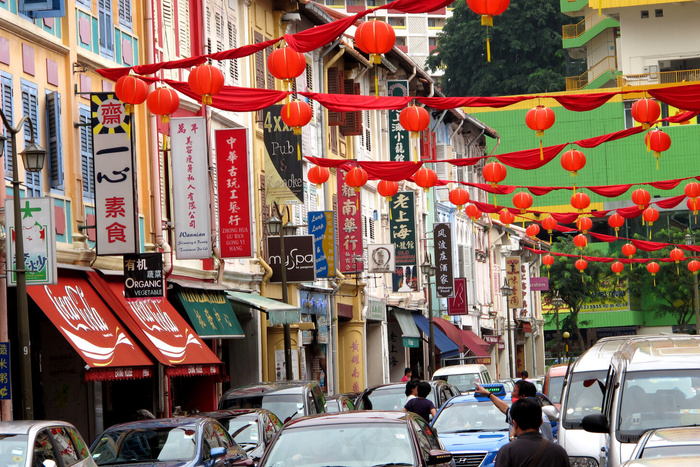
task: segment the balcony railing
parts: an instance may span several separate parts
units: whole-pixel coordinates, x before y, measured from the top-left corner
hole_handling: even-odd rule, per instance
[[[606,72],[617,70],[617,63],[616,56],[608,56],[601,60],[578,77],[566,77],[566,90],[569,91],[580,90]]]
[[[562,26],[562,35],[563,39],[573,39],[579,37],[601,21],[608,18],[606,15],[598,16],[597,12],[589,15],[579,22],[579,23],[571,25],[566,25]]]
[[[653,84],[669,84],[676,83],[700,81],[700,69],[693,69],[691,70],[685,70],[669,71],[618,76],[617,81],[618,87],[629,86],[641,86]]]

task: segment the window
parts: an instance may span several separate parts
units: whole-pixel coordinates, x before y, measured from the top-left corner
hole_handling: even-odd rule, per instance
[[[230,49],[237,48],[237,30],[235,22],[228,21],[227,25],[228,33],[228,48]],[[238,61],[234,59],[228,60],[229,64],[229,74],[230,78],[234,84],[238,84],[239,76]]]
[[[111,0],[98,0],[99,39],[100,53],[109,58],[114,59],[114,29],[112,13],[112,7]]]
[[[624,116],[625,128],[628,129],[634,127],[635,125],[634,118],[633,120],[631,109],[632,109],[633,101],[625,101],[624,104]]]
[[[53,460],[55,464],[57,461],[54,455],[52,442],[48,430],[45,429],[37,433],[34,443],[33,452],[33,465],[43,465],[44,461],[49,460]]]
[[[22,104],[23,115],[28,116],[33,126],[35,141],[39,143],[40,128],[38,118],[38,89],[36,84],[22,80],[21,84]],[[26,195],[29,197],[41,197],[41,172],[25,172]],[[25,122],[23,133],[25,145],[32,141],[32,134],[29,122]]]
[[[647,10],[642,10],[641,13],[641,19],[648,19],[649,17],[649,11]]]
[[[88,124],[88,126],[79,126],[80,136],[81,174],[83,187],[83,197],[94,201],[95,196],[94,173],[94,161],[92,143],[92,129],[90,125],[91,119],[90,109],[86,106],[81,105],[79,110],[80,116],[80,124]]]
[[[178,44],[180,56],[185,57],[191,57],[191,52],[190,47],[191,43],[190,36],[190,24],[191,20],[190,17],[189,4],[188,0],[177,0],[178,16],[178,24],[179,36],[178,38],[179,42]]]
[[[431,28],[438,27],[437,19],[435,18],[429,18],[427,19],[428,23],[428,27]]]
[[[80,459],[79,455],[67,431],[64,428],[56,427],[51,429],[51,433],[60,456],[65,466],[69,467],[77,463]]]
[[[131,0],[118,0],[118,6],[119,24],[124,27],[131,30],[132,26]]]
[[[663,11],[663,9],[655,9],[655,17],[659,18],[664,16]]]
[[[2,109],[8,120],[14,122],[13,113],[13,93],[12,76],[3,72],[0,79],[0,90],[2,94]],[[6,178],[11,180],[13,175],[12,166],[12,160],[13,156],[12,151],[12,147],[10,138],[10,134],[5,128],[4,135],[7,138],[4,142],[4,158]]]
[[[428,43],[429,47],[437,47],[438,42],[438,38],[436,37],[429,37],[428,39]]]
[[[388,20],[389,25],[393,26],[394,27],[406,27],[405,21],[405,17],[389,17]]]
[[[46,94],[47,145],[47,158],[50,188],[63,188],[63,180],[62,139],[61,114],[61,103],[60,94],[56,91],[51,91]]]
[[[400,37],[396,37],[395,45],[398,46],[406,46],[406,36],[402,37],[398,36]]]

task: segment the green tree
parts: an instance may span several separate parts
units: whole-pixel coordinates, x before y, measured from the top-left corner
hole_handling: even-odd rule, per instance
[[[437,47],[428,58],[428,67],[434,70],[445,69],[440,81],[441,90],[448,96],[487,96],[560,91],[565,89],[565,75],[567,71],[568,55],[562,46],[562,26],[573,21],[559,11],[560,0],[512,0],[507,10],[501,15],[494,17],[494,27],[481,27],[480,18],[468,8],[465,1],[456,2],[452,17],[448,19],[439,37]],[[491,42],[491,62],[487,62],[486,49],[487,33]]]

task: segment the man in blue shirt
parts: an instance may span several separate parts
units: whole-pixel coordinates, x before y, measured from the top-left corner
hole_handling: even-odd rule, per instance
[[[437,411],[432,401],[428,400],[427,397],[431,391],[430,383],[423,381],[418,384],[417,393],[417,397],[412,399],[407,402],[402,411],[413,412],[423,417],[427,421],[429,421],[431,416],[435,417]]]

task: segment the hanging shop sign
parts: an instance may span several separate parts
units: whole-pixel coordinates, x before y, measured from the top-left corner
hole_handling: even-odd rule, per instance
[[[448,299],[447,303],[448,305],[448,315],[467,315],[468,313],[467,278],[454,278],[454,296]]]
[[[533,291],[549,291],[549,277],[530,277],[530,289]]]
[[[304,202],[303,183],[303,168],[300,156],[301,150],[301,135],[295,135],[294,130],[286,125],[281,118],[282,105],[274,105],[263,109],[263,137],[265,148],[264,160],[265,164],[265,192],[266,202],[271,205],[274,201],[280,204],[299,204]]]
[[[212,251],[210,219],[208,163],[207,159],[206,124],[204,117],[170,118],[171,152],[173,183],[173,194],[175,230],[175,254],[178,259],[207,259],[211,257]]]
[[[286,279],[288,283],[297,282],[312,282],[316,279],[315,272],[314,237],[311,235],[301,235],[297,236],[284,236],[284,246],[286,258]],[[269,256],[269,264],[272,269],[272,275],[269,282],[277,283],[281,283],[281,270],[282,264],[280,250],[280,236],[267,236],[267,244]]]
[[[57,284],[57,270],[56,247],[54,212],[54,200],[50,198],[22,198],[20,211],[22,220],[22,233],[25,262],[24,266],[27,285]],[[17,269],[15,249],[15,241],[16,231],[14,221],[14,205],[12,199],[7,199],[5,205],[5,217],[7,228],[9,233],[6,237],[7,265],[8,274],[7,276],[8,286],[16,286],[17,274]]]
[[[377,245],[367,245],[368,255],[368,273],[391,273],[395,272],[395,244],[381,244]]]
[[[416,250],[415,211],[415,194],[411,192],[400,192],[393,196],[390,203],[391,215],[390,229],[391,241],[395,248],[395,261],[396,267],[392,278],[393,292],[413,292],[418,291],[418,274]]]
[[[249,177],[250,171],[249,163],[251,159],[248,155],[248,129],[222,129],[215,132],[218,185],[219,226],[220,249],[222,258],[252,258],[252,243],[253,233],[251,219],[251,186]]]
[[[338,268],[342,274],[363,272],[364,267],[362,256],[364,249],[362,231],[362,219],[360,207],[360,191],[356,191],[345,182],[346,171],[338,167],[337,178],[337,191],[338,229],[338,249],[339,253]]]
[[[451,224],[447,223],[439,223],[434,226],[433,238],[434,240],[434,250],[436,270],[435,279],[435,288],[437,296],[443,298],[453,297],[455,289],[454,284]]]
[[[164,297],[163,262],[161,253],[141,253],[135,254],[124,255],[124,296],[126,300],[159,297]]]
[[[410,160],[410,141],[409,132],[402,127],[399,121],[400,110],[388,110],[389,122],[389,148],[391,161],[406,161]],[[408,80],[387,80],[388,96],[393,96],[404,97],[409,95]]]
[[[371,320],[381,321],[385,321],[386,319],[387,306],[385,301],[380,298],[369,297],[368,295],[366,319]]]
[[[308,214],[308,232],[314,237],[314,248],[316,271],[316,278],[330,278],[335,277],[336,266],[335,263],[335,217],[333,211],[310,211]]]
[[[131,114],[125,113],[125,105],[112,93],[92,93],[91,98],[94,172],[95,176],[95,207],[96,255],[118,255],[138,252],[138,228],[136,166],[134,158]]]
[[[522,308],[523,304],[522,298],[523,292],[522,283],[521,262],[521,258],[518,256],[510,256],[506,258],[506,279],[508,284],[513,290],[511,295],[508,299],[508,308]]]
[[[0,342],[0,400],[9,400],[12,398],[11,387],[11,371],[10,346],[9,342]]]

